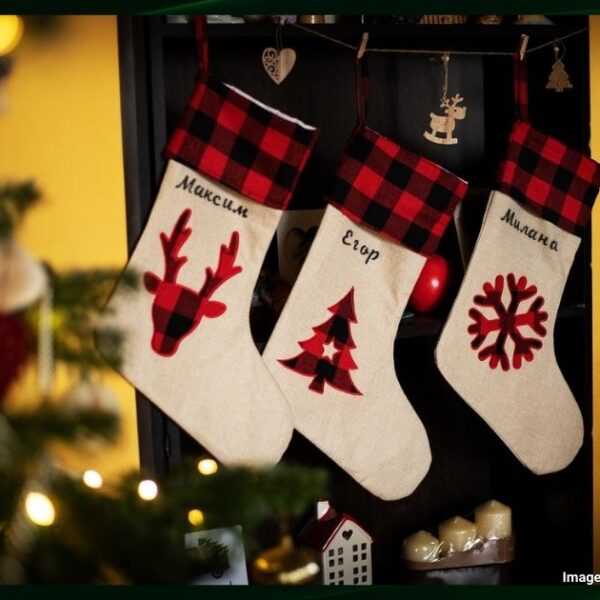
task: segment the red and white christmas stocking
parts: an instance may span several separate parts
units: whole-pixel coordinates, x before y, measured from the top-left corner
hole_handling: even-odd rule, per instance
[[[396,499],[409,495],[426,475],[432,458],[425,430],[397,382],[394,365],[394,342],[399,322],[411,292],[428,255],[434,252],[455,208],[467,189],[466,183],[430,161],[409,152],[387,138],[365,127],[359,127],[351,138],[337,171],[329,204],[306,261],[262,357],[290,403],[296,428],[371,492],[383,499]]]
[[[133,294],[120,282],[110,301],[102,325],[119,329],[124,335],[123,359],[120,369],[125,377],[221,461],[231,464],[265,464],[277,462],[288,444],[293,428],[289,407],[254,346],[249,327],[249,313],[252,291],[269,244],[317,138],[315,129],[258,102],[243,93],[206,75],[199,80],[182,122],[173,135],[165,151],[169,160],[151,216],[127,267],[142,277],[143,285]]]
[[[507,156],[501,167],[495,190],[491,193],[479,237],[461,287],[436,349],[436,358],[439,369],[455,390],[494,430],[522,463],[535,473],[542,474],[560,470],[571,462],[582,444],[583,422],[578,406],[557,365],[554,350],[553,331],[562,293],[600,185],[600,166],[586,156],[535,130],[526,120],[526,84],[523,64],[517,59],[515,86],[521,119],[514,124],[510,136]]]

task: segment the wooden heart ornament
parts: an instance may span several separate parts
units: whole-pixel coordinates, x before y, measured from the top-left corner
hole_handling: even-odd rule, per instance
[[[285,48],[278,50],[272,47],[268,47],[263,51],[262,58],[263,65],[267,73],[277,85],[281,84],[291,71],[296,61],[296,54],[294,50],[290,48]]]

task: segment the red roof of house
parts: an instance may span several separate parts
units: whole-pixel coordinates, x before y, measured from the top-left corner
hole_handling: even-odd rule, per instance
[[[349,515],[345,513],[338,514],[331,506],[328,511],[319,519],[315,517],[311,518],[299,534],[299,540],[303,543],[317,551],[324,551],[328,546],[345,522],[350,521],[357,525],[368,537],[372,543],[372,538],[356,520]]]

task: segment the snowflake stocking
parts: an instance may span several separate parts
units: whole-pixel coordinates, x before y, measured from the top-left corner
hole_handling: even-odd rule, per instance
[[[372,130],[361,126],[352,137],[337,171],[330,202],[306,261],[262,357],[291,404],[296,428],[370,491],[383,499],[395,499],[410,495],[428,471],[431,455],[425,429],[396,381],[393,356],[396,331],[409,296],[428,255],[433,253],[451,218],[453,210],[466,191],[466,183],[427,160],[410,153]]]
[[[500,170],[496,191],[491,193],[481,231],[463,282],[436,350],[436,362],[444,376],[462,398],[488,423],[526,467],[539,474],[560,470],[570,463],[582,444],[583,424],[579,408],[556,363],[553,341],[553,330],[564,286],[600,184],[600,167],[589,158],[538,132],[525,122],[517,121],[510,136],[508,154]]]
[[[169,160],[151,216],[127,267],[143,278],[139,290],[131,294],[121,282],[110,300],[102,325],[119,329],[125,335],[121,372],[142,392],[219,459],[230,464],[264,464],[277,462],[288,443],[293,429],[289,407],[254,346],[249,327],[249,311],[252,292],[268,246],[309,155],[316,136],[314,129],[263,105],[211,77],[201,77],[181,125],[177,128],[166,149]]]

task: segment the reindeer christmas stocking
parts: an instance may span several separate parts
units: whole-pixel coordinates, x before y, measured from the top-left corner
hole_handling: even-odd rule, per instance
[[[399,387],[394,370],[394,342],[398,324],[410,294],[427,257],[434,252],[456,205],[466,192],[466,183],[434,164],[411,153],[371,130],[360,126],[351,139],[337,171],[331,198],[313,245],[262,357],[291,404],[296,428],[333,459],[369,491],[384,499],[396,499],[409,495],[426,475],[432,458],[424,427]]]
[[[144,280],[139,290],[133,294],[120,282],[110,301],[102,325],[117,328],[125,334],[121,372],[141,391],[220,460],[226,463],[258,465],[277,462],[287,445],[292,434],[292,420],[288,405],[258,354],[249,330],[249,312],[252,292],[268,246],[308,158],[316,136],[315,129],[263,105],[235,89],[210,77],[201,77],[184,118],[167,146],[166,156],[170,159],[150,218],[127,267]]]
[[[600,167],[589,158],[536,131],[527,122],[517,121],[511,132],[507,157],[500,170],[496,191],[492,192],[477,243],[461,287],[436,349],[436,361],[443,375],[458,393],[494,430],[523,464],[538,475],[566,468],[582,445],[583,425],[579,408],[557,365],[554,352],[553,331],[562,292],[600,185]]]

